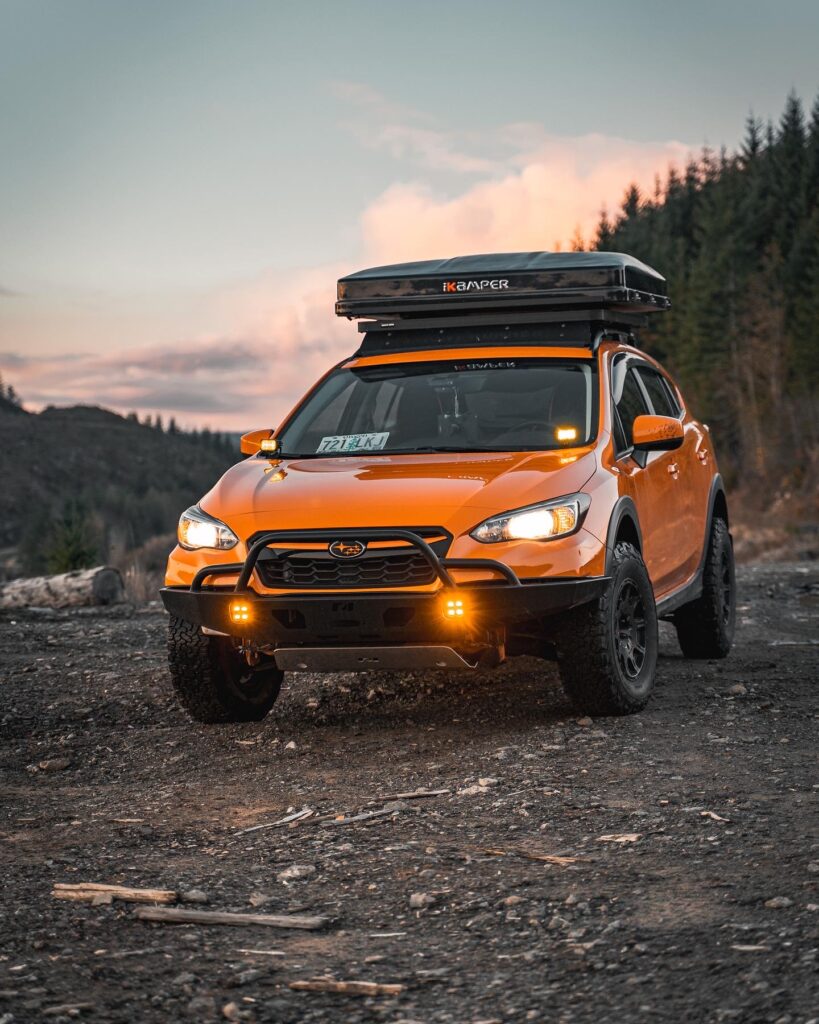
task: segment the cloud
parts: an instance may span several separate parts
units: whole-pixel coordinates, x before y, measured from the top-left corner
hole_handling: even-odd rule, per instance
[[[655,173],[684,160],[689,149],[679,142],[641,143],[595,135],[569,139],[554,137],[542,139],[534,151],[518,154],[512,161],[516,166],[502,175],[475,183],[454,195],[440,195],[423,181],[392,185],[368,207],[361,220],[366,250],[378,259],[405,260],[475,253],[565,248],[577,229],[587,241],[592,238],[602,205],[613,211],[618,208],[626,186],[635,181],[644,192],[652,189]]]
[[[363,143],[394,158],[401,175],[363,210],[351,226],[349,260],[300,269],[288,274],[268,273],[209,295],[218,323],[228,325],[224,336],[189,337],[172,346],[150,346],[113,352],[107,339],[92,338],[103,352],[77,352],[39,359],[12,353],[0,356],[0,364],[30,407],[88,402],[118,409],[175,416],[184,424],[236,429],[276,424],[316,378],[358,346],[356,327],[333,316],[336,278],[360,266],[464,254],[566,247],[577,229],[589,241],[603,205],[615,212],[630,182],[651,191],[656,173],[686,160],[690,148],[677,141],[642,142],[597,134],[574,137],[552,136],[538,123],[513,123],[489,127],[479,134],[452,129],[426,113],[398,105],[361,83],[339,82],[333,85],[334,96],[344,102],[347,122]]]

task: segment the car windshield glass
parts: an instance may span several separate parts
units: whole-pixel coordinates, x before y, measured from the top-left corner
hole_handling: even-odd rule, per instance
[[[378,455],[448,451],[478,452],[547,450],[590,443],[597,429],[597,394],[595,362],[587,360],[477,358],[470,360],[379,365],[363,368],[336,370],[304,401],[278,436],[282,456],[323,457],[364,453]]]

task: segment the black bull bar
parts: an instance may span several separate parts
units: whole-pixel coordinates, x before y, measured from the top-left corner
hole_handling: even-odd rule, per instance
[[[520,579],[510,567],[500,561],[489,559],[439,557],[428,543],[412,530],[374,528],[364,529],[273,531],[262,533],[253,542],[244,562],[207,566],[196,573],[190,588],[166,587],[160,593],[168,613],[216,632],[241,636],[259,644],[306,644],[429,643],[453,639],[458,627],[471,630],[523,623],[573,608],[598,597],[610,580],[606,577]],[[250,588],[251,577],[262,552],[271,545],[349,541],[361,542],[403,540],[423,554],[442,586],[434,591],[390,590],[368,591],[346,590],[261,594]],[[451,569],[491,571],[498,579],[457,583],[451,575]],[[463,601],[464,617],[456,622],[445,617],[443,601],[455,594]],[[250,618],[239,627],[231,620],[231,603],[243,600],[253,609]],[[205,587],[205,581],[237,575],[234,587]]]

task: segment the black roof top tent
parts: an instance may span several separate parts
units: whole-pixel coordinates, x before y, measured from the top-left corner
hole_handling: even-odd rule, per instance
[[[651,268],[627,254],[603,252],[552,253],[532,252],[467,256],[378,267],[360,271],[339,279],[336,315],[361,319],[358,330],[365,333],[360,354],[406,349],[511,342],[522,344],[567,343],[595,346],[607,332],[628,333],[645,323],[645,315],[669,308],[665,279]]]

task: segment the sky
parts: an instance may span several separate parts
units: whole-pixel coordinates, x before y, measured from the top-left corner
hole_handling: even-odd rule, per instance
[[[603,205],[614,211],[632,180],[650,192],[656,176],[706,146],[736,148],[748,114],[777,119],[791,88],[810,106],[818,90],[819,3],[814,0],[687,0],[686,4],[548,0],[343,0],[0,0],[0,371],[31,407],[83,403],[174,418],[182,425],[234,430],[275,425],[318,375],[357,346],[355,326],[333,317],[336,278],[362,266],[480,252],[565,248],[576,232],[589,239]]]

